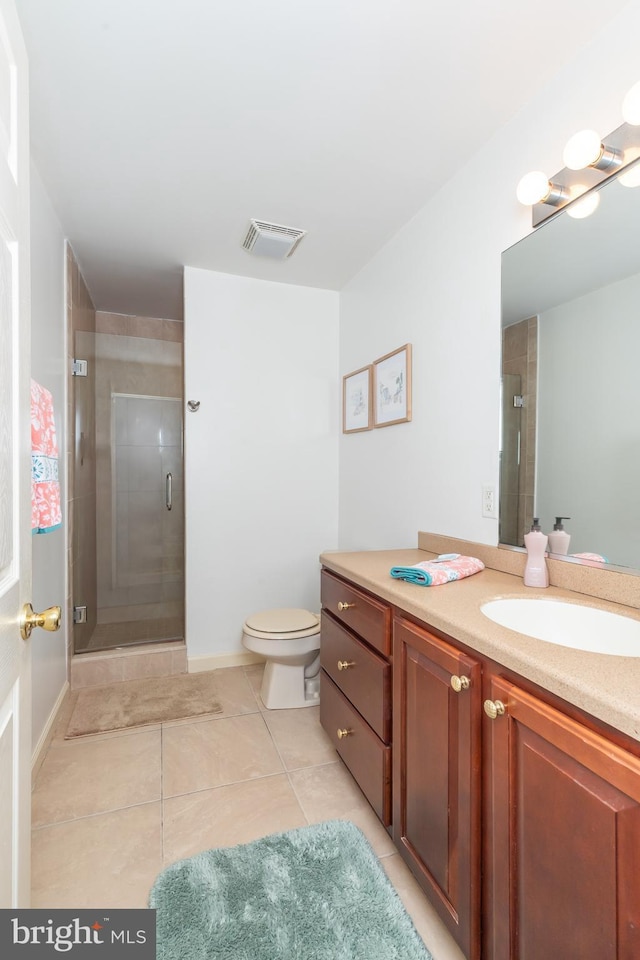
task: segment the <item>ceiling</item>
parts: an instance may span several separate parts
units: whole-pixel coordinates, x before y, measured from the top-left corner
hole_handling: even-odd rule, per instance
[[[420,208],[440,186],[626,3],[622,0],[564,0],[561,14],[572,30],[545,30],[542,44],[537,25],[557,23],[557,0],[455,0],[446,4],[430,0],[46,0],[16,0],[30,60],[31,134],[34,161],[76,254],[97,309],[179,319],[182,315],[182,269],[184,265],[303,285],[339,290]],[[248,253],[241,245],[251,217],[309,231],[290,260],[274,261]]]

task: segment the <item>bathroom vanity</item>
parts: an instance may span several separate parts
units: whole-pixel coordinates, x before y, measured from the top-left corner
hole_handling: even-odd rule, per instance
[[[529,638],[493,623],[480,612],[481,603],[496,597],[532,595],[519,578],[491,568],[458,583],[426,588],[391,579],[390,566],[427,560],[433,555],[417,550],[323,555],[321,722],[424,891],[469,960],[516,960],[560,956],[565,960],[633,960],[640,953],[640,658],[584,653]],[[640,616],[638,611],[552,587],[540,594]]]
[[[388,828],[391,824],[391,739],[392,735],[391,648],[391,606],[325,570],[321,575],[322,624],[321,629],[321,686],[320,709],[321,723],[383,824]]]

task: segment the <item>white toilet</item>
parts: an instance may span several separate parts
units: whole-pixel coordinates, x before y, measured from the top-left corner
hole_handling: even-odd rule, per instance
[[[306,610],[285,608],[259,612],[248,617],[243,626],[243,644],[247,649],[264,657],[267,661],[261,688],[261,699],[268,709],[296,708],[318,704],[319,700],[320,644],[320,617]]]

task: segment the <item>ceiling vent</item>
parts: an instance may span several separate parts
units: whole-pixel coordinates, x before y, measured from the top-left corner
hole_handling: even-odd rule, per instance
[[[259,255],[279,259],[284,259],[290,257],[307,231],[263,221],[251,219],[249,223],[249,228],[242,245],[247,251]]]

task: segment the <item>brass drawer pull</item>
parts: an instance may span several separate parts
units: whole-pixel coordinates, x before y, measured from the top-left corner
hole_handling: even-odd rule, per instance
[[[338,660],[337,662],[338,670],[341,671],[346,670],[351,667],[355,666],[355,661]]]
[[[343,739],[353,734],[353,730],[345,728],[338,728],[337,733],[338,739]]]
[[[490,719],[494,719],[505,714],[505,706],[503,702],[499,700],[494,701],[490,700],[484,700],[484,712]]]
[[[356,606],[356,603],[351,603],[339,601],[337,605],[339,612],[345,611],[352,608]]]
[[[463,690],[469,689],[470,685],[470,680],[467,676],[462,676],[452,675],[450,679],[450,684],[453,690],[457,693],[459,693]]]

